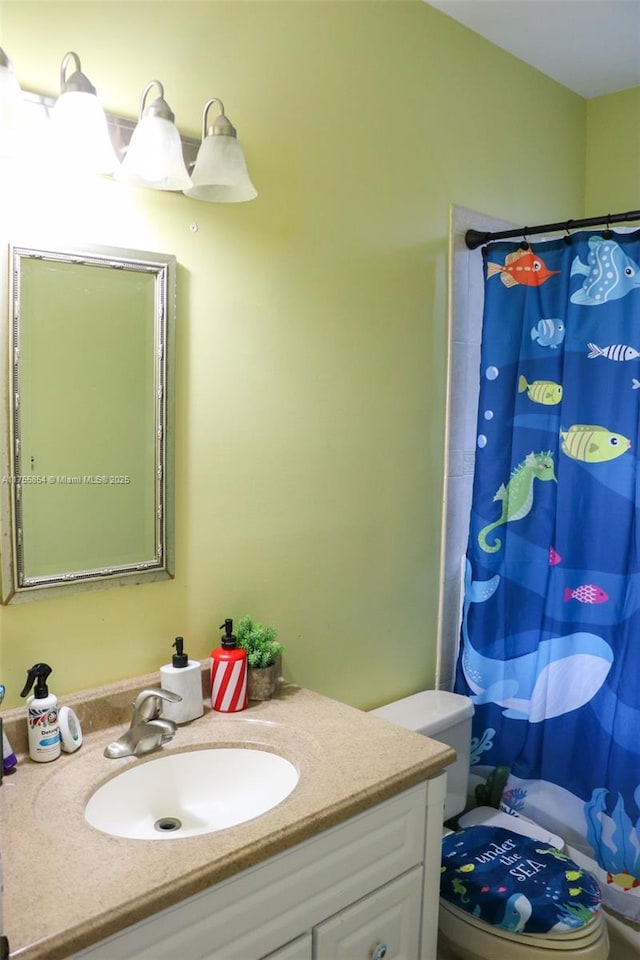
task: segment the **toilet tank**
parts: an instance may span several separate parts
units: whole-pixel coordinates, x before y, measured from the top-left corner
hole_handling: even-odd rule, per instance
[[[434,691],[421,692],[370,711],[374,715],[444,743],[454,748],[457,755],[456,761],[447,768],[447,785],[444,818],[446,820],[461,813],[466,807],[470,763],[471,721],[474,711],[472,701],[464,696],[446,691]]]

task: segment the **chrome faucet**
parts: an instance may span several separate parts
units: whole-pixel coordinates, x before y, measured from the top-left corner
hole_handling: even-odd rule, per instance
[[[152,752],[171,740],[177,731],[176,723],[160,716],[163,701],[175,703],[182,701],[181,696],[171,691],[160,688],[151,688],[140,691],[133,704],[132,720],[129,729],[120,737],[105,748],[104,756],[112,759],[135,755],[140,756]]]

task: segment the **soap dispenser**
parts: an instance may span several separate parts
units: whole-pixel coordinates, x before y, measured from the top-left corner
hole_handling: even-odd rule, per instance
[[[203,715],[204,709],[202,688],[201,665],[199,661],[190,660],[184,649],[184,638],[180,636],[175,638],[173,646],[176,650],[172,657],[171,663],[165,665],[160,668],[161,687],[180,695],[183,699],[177,703],[163,701],[162,710],[162,716],[179,724],[188,722]]]
[[[211,678],[211,705],[214,710],[227,713],[240,711],[246,708],[248,703],[247,692],[247,658],[246,651],[237,647],[236,638],[233,634],[233,623],[232,619],[227,618],[221,626],[225,633],[222,640],[221,647],[214,649],[211,654],[212,661]]]
[[[29,669],[26,684],[20,695],[25,698],[33,687],[35,692],[27,698],[28,718],[28,737],[30,758],[37,762],[49,762],[59,757],[61,752],[61,744],[58,717],[58,698],[48,691],[47,680],[53,669],[47,663],[38,663]]]

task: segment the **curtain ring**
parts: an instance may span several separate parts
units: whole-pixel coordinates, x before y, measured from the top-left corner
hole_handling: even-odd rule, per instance
[[[526,251],[530,249],[530,246],[527,240],[526,234],[528,230],[528,227],[524,227],[522,231],[523,239],[519,246],[519,249]]]
[[[570,231],[570,227],[573,222],[572,220],[567,220],[565,227],[565,234],[563,238],[564,242],[567,246],[571,246],[573,238]]]
[[[602,235],[604,239],[610,239],[613,237],[613,233],[610,228],[611,214],[608,214],[606,221],[606,228],[603,232]]]

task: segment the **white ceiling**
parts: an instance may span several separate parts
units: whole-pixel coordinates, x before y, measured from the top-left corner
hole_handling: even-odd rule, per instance
[[[640,85],[640,0],[425,0],[431,5],[585,98],[616,92]]]

